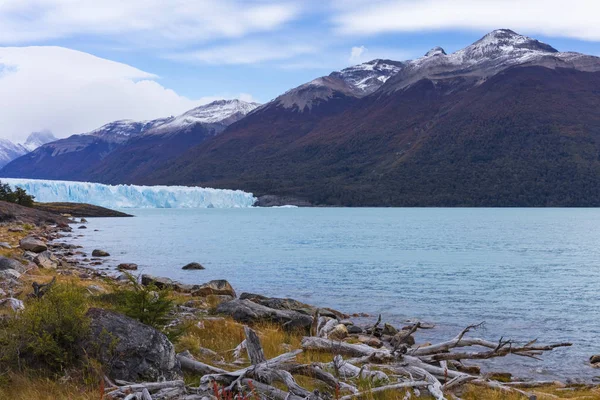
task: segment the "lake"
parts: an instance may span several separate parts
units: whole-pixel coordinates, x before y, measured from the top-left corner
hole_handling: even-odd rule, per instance
[[[348,313],[365,312],[372,315],[383,314],[385,320],[401,325],[409,320],[419,319],[437,324],[436,329],[419,333],[417,342],[450,339],[467,325],[486,321],[485,328],[473,334],[496,341],[502,336],[523,342],[536,338],[541,342],[573,342],[575,346],[546,354],[542,362],[515,357],[510,358],[511,365],[517,365],[520,375],[545,378],[566,377],[591,378],[600,374],[586,364],[590,355],[600,353],[600,209],[446,209],[255,208],[251,209],[128,209],[136,218],[91,219],[84,237],[73,239],[89,252],[96,247],[112,253],[108,265],[116,266],[120,261],[140,264],[140,272],[169,277],[187,283],[200,283],[214,279],[228,279],[239,294],[245,291],[280,297],[290,297],[316,305],[336,308]],[[182,271],[181,266],[194,261],[204,264],[205,271]],[[501,371],[505,361],[488,362],[487,368]]]

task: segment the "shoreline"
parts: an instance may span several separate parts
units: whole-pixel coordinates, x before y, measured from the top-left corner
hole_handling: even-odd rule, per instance
[[[55,270],[57,275],[67,279],[75,277],[89,283],[88,287],[105,285],[108,280],[119,285],[123,278],[113,276],[110,271],[100,270],[96,267],[101,267],[103,257],[94,257],[99,264],[90,266],[82,265],[78,256],[87,256],[84,254],[76,254],[80,251],[76,245],[61,242],[65,239],[69,239],[67,235],[73,232],[73,228],[62,225],[53,225],[43,224],[40,228],[30,233],[45,237],[48,241],[49,248],[54,256],[60,261]],[[362,346],[369,346],[375,349],[382,349],[388,348],[393,337],[389,333],[396,335],[403,332],[414,330],[409,336],[412,336],[419,329],[424,328],[421,326],[415,329],[416,324],[412,326],[396,327],[386,324],[382,322],[381,332],[377,331],[377,325],[370,327],[364,324],[360,325],[355,325],[351,321],[347,321],[349,316],[343,314],[334,310],[328,310],[331,311],[327,318],[337,318],[337,322],[344,321],[349,322],[346,327],[351,327],[356,332],[359,327],[362,333],[346,333],[346,338],[341,342],[356,343],[363,343]],[[252,296],[256,304],[263,306],[267,305],[280,306],[283,300],[287,302],[279,312],[286,312],[290,311],[290,307],[305,308],[301,314],[308,316],[318,308],[289,299],[280,299],[268,298],[258,295],[243,294],[242,296],[231,296],[231,293],[227,294],[230,287],[235,295],[234,289],[226,282],[224,293],[218,291],[214,292],[214,288],[210,289],[220,297],[216,310],[226,314],[230,313],[229,318],[237,319],[239,323],[257,323],[250,319],[244,320],[244,318],[239,317],[240,311],[236,309],[228,309],[226,305],[234,301],[252,302]],[[154,284],[158,283],[171,290],[179,296],[189,299],[186,304],[197,298],[199,288],[204,285],[184,285],[164,278],[154,277]],[[197,311],[190,311],[189,307],[181,305],[183,314]],[[363,335],[368,336],[368,340],[363,337],[349,335]],[[389,330],[385,335],[383,332],[384,328]],[[356,342],[359,338],[366,342]],[[362,317],[354,314],[354,318]],[[208,313],[207,316],[214,315],[213,313]],[[222,318],[217,316],[208,318]],[[45,268],[40,268],[40,271],[45,270]],[[576,384],[580,385],[583,383],[579,382]],[[506,379],[506,373],[503,378]],[[560,386],[566,385],[561,383]]]

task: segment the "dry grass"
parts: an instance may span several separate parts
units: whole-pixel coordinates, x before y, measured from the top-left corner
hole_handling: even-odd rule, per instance
[[[91,390],[88,388],[69,381],[63,382],[42,378],[38,378],[21,375],[12,375],[6,379],[6,384],[0,385],[0,399],[21,400],[98,400],[101,396],[101,389]]]

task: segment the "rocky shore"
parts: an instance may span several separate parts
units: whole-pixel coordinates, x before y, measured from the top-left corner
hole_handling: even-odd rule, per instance
[[[0,212],[6,212],[0,231],[0,303],[4,320],[18,317],[35,301],[41,301],[59,285],[69,283],[82,289],[92,304],[84,310],[89,329],[77,345],[99,365],[103,399],[228,399],[267,398],[282,399],[423,398],[445,399],[464,398],[554,398],[584,393],[594,396],[600,394],[595,386],[586,384],[568,385],[562,382],[524,381],[506,372],[484,375],[477,364],[478,360],[507,356],[537,358],[548,350],[571,345],[567,343],[540,345],[534,339],[529,343],[516,343],[503,339],[491,341],[476,336],[478,325],[466,327],[454,337],[440,343],[419,343],[418,331],[435,327],[419,322],[396,327],[374,316],[364,323],[365,315],[348,315],[342,312],[303,303],[293,299],[273,298],[251,293],[239,293],[224,279],[190,285],[151,275],[135,276],[136,264],[120,264],[113,270],[99,269],[108,253],[100,248],[89,255],[66,240],[82,222],[38,210],[28,211],[0,205]],[[139,313],[127,316],[111,305],[121,295],[131,296],[128,301],[144,296],[144,305]],[[170,305],[161,324],[147,318],[151,309],[162,302]],[[196,262],[187,269],[203,269]]]

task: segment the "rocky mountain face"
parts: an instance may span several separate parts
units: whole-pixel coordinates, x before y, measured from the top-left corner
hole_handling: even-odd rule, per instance
[[[198,107],[179,116],[146,121],[121,120],[109,123],[93,131],[48,143],[8,164],[0,171],[0,175],[11,177],[70,180],[85,180],[110,183],[123,183],[154,169],[163,162],[182,153],[186,150],[219,133],[257,107],[257,103],[249,103],[238,100],[222,100]]]
[[[245,189],[259,196],[268,194],[308,201],[314,204],[394,206],[543,206],[600,205],[600,182],[593,178],[600,172],[600,62],[600,58],[574,53],[560,52],[548,45],[504,29],[491,33],[462,50],[448,55],[442,48],[435,48],[419,59],[398,63],[386,63],[387,75],[360,76],[371,67],[358,66],[323,77],[291,90],[255,111],[217,136],[192,149],[143,178],[137,183],[154,184],[185,184]],[[360,92],[361,82],[375,83]],[[366,63],[375,69],[381,60]]]
[[[0,139],[0,168],[4,166],[13,160],[36,149],[46,143],[56,140],[56,139],[52,133],[48,131],[44,131],[40,132],[32,132],[23,144],[14,143],[6,139]]]

